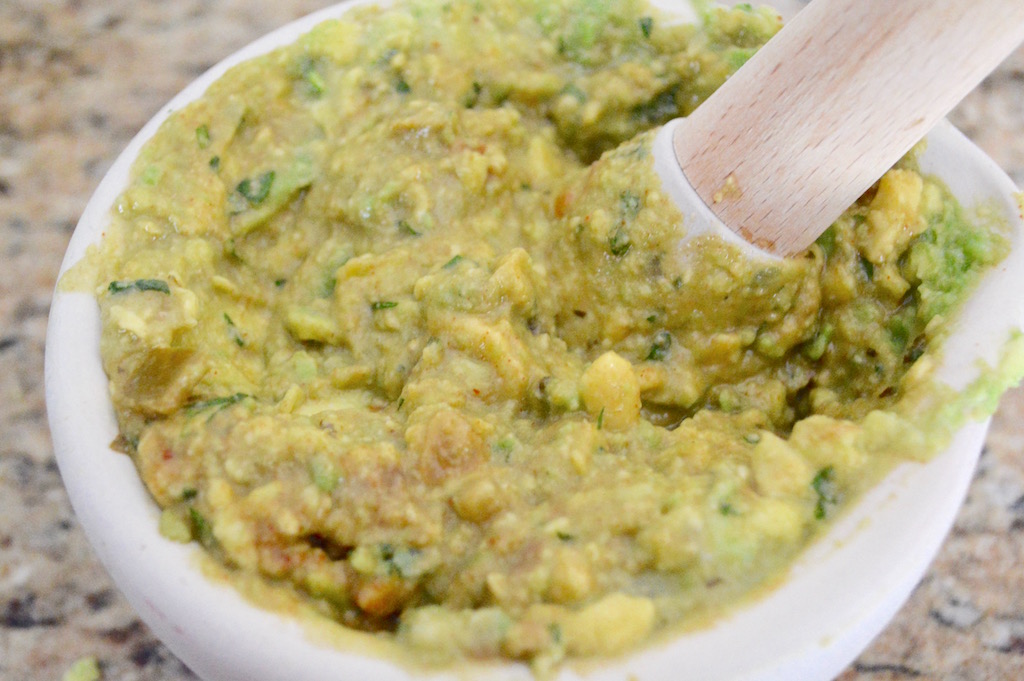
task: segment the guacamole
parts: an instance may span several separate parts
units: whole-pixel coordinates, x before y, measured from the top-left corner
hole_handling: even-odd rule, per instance
[[[231,574],[272,584],[345,626],[394,640],[419,660],[441,664],[460,657],[525,659],[541,670],[566,657],[609,655],[632,649],[659,632],[699,623],[772,583],[842,507],[900,459],[928,456],[936,447],[919,418],[945,322],[982,271],[1006,251],[1002,237],[968,223],[944,186],[919,172],[913,153],[887,173],[804,254],[778,263],[754,263],[712,236],[679,243],[687,227],[660,188],[650,160],[653,134],[662,123],[692,111],[780,27],[776,12],[748,7],[708,10],[702,26],[678,25],[640,2],[573,0],[405,0],[388,9],[364,8],[318,26],[294,44],[235,67],[192,104],[172,114],[141,152],[95,260],[104,362],[125,448],[162,511],[161,529],[168,538],[198,542]]]

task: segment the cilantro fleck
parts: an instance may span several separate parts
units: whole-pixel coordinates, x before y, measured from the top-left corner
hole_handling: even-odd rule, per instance
[[[117,294],[134,291],[140,292],[149,291],[159,292],[165,294],[170,294],[170,289],[168,285],[165,281],[157,279],[138,279],[140,280],[128,281],[125,280],[109,282],[108,291],[112,294]]]
[[[212,156],[209,161],[209,167],[214,171],[218,171],[220,167],[221,160],[220,156]]]
[[[516,440],[512,435],[508,435],[495,442],[492,446],[492,452],[506,455],[515,448]]]
[[[641,208],[641,199],[639,195],[629,190],[625,190],[620,195],[620,209],[624,218],[632,218],[637,216]]]
[[[605,410],[605,408],[602,408],[599,413],[596,424],[597,430],[601,430],[603,426],[603,422]]]
[[[283,278],[278,278],[273,282],[275,287],[280,288],[284,286],[287,282],[287,279]]]
[[[639,19],[638,22],[640,29],[642,33],[645,38],[650,38],[653,26],[653,18],[650,16],[644,16]]]
[[[245,344],[240,332],[235,324],[228,314],[224,312],[223,317],[228,327],[228,333],[230,338],[240,347],[244,347]]]
[[[200,149],[205,149],[211,144],[211,138],[208,126],[204,124],[196,128],[196,137],[198,145]]]
[[[198,496],[198,490],[194,488],[190,487],[184,489],[181,494],[181,499],[184,501],[190,501],[194,499]]]
[[[264,173],[255,178],[248,178],[244,179],[237,185],[236,190],[249,204],[254,206],[260,204],[268,197],[275,178],[275,172],[271,170]]]
[[[641,196],[629,190],[625,190],[620,195],[620,218],[617,224],[609,236],[609,251],[616,256],[621,256],[628,252],[632,244],[626,226],[638,215],[641,208]]]
[[[316,61],[307,57],[301,61],[300,68],[301,76],[309,95],[313,97],[318,97],[323,94],[326,88],[326,83],[322,75],[318,69]]]
[[[827,514],[828,507],[834,505],[838,502],[838,493],[834,477],[834,467],[830,465],[819,470],[812,481],[811,485],[818,498],[815,506],[814,515],[816,519],[821,520],[825,518]]]
[[[398,220],[397,225],[399,231],[412,236],[419,236],[422,234],[417,231],[410,225],[408,221],[404,220]]]
[[[212,528],[206,518],[194,508],[190,506],[189,511],[192,535],[203,547],[210,547],[216,542],[213,533]]]
[[[152,165],[146,168],[140,175],[140,180],[146,185],[151,186],[155,186],[159,181],[162,176],[162,172],[159,167]]]
[[[467,93],[463,99],[463,105],[467,108],[473,108],[478,104],[483,88],[479,82],[474,81],[471,87],[471,91]]]
[[[455,267],[458,263],[464,260],[464,256],[460,255],[456,255],[443,265],[443,269],[451,269]]]
[[[411,87],[407,81],[404,78],[400,77],[395,84],[395,89],[398,93],[403,94],[407,94],[411,91]]]
[[[398,303],[394,301],[376,301],[371,303],[371,309],[375,311],[389,309],[397,307]]]
[[[739,514],[736,508],[726,501],[724,501],[719,503],[719,511],[721,515],[726,516],[738,516]]]
[[[619,257],[625,255],[630,249],[632,244],[628,233],[623,226],[618,226],[609,238],[609,249],[612,255]]]
[[[187,406],[185,410],[187,414],[192,415],[196,414],[210,408],[214,408],[218,411],[229,406],[236,404],[249,397],[249,395],[242,393],[235,393],[233,395],[208,399],[195,402]]]
[[[663,330],[658,332],[655,336],[648,354],[645,359],[651,361],[663,361],[667,356],[672,343],[672,339],[671,334],[667,331]]]

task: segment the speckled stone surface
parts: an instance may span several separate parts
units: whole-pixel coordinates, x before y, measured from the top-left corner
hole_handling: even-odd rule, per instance
[[[217,60],[270,29],[327,4],[330,0],[292,0],[270,3],[235,0],[0,0],[0,425],[0,681],[59,679],[76,658],[96,656],[105,679],[178,681],[195,678],[138,620],[94,557],[72,513],[54,461],[45,418],[42,373],[46,315],[56,273],[72,229],[92,190],[129,139],[171,96]],[[1024,389],[1008,393],[997,414],[968,500],[934,564],[897,618],[839,679],[846,681],[901,679],[992,680],[1024,679]],[[1022,185],[1024,181],[1024,50],[1020,50],[955,111],[953,120]]]

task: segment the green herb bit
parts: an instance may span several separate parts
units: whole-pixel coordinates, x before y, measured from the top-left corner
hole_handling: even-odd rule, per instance
[[[609,250],[613,256],[620,257],[626,254],[630,249],[632,245],[629,235],[624,226],[619,225],[609,238]]]
[[[186,502],[195,499],[198,495],[198,491],[196,488],[188,487],[183,490],[181,494],[181,500]]]
[[[460,255],[456,255],[443,265],[443,269],[451,269],[455,267],[458,263],[464,260],[464,256]]]
[[[736,508],[732,506],[729,502],[725,501],[719,503],[719,511],[722,516],[736,516],[740,515]]]
[[[211,144],[211,138],[208,126],[204,124],[196,128],[196,137],[198,145],[200,149],[206,149]]]
[[[507,435],[494,443],[491,450],[497,453],[502,453],[506,454],[510,452],[515,448],[516,441],[513,435]]]
[[[337,285],[337,278],[333,272],[326,276],[320,290],[320,297],[324,298],[328,298],[332,296]]]
[[[268,197],[275,178],[275,172],[272,170],[264,173],[255,178],[248,178],[244,179],[237,185],[236,190],[251,205],[257,205],[261,203]]]
[[[625,218],[632,218],[637,216],[641,208],[641,197],[633,191],[625,190],[620,195],[620,208],[622,213]]]
[[[761,435],[755,432],[753,433],[749,433],[743,436],[744,441],[750,444],[758,444],[761,440]]]
[[[404,220],[398,220],[397,225],[400,232],[413,236],[419,236],[422,234],[417,231],[410,225],[408,221]]]
[[[220,156],[213,156],[209,161],[209,166],[214,172],[219,171],[221,161]]]
[[[376,301],[371,303],[371,310],[376,311],[390,309],[397,307],[398,303],[394,301]]]
[[[463,105],[467,108],[474,108],[479,102],[483,87],[479,82],[475,81],[472,84],[470,92],[463,98]]]
[[[160,168],[151,164],[141,174],[140,179],[142,183],[148,186],[155,186],[159,181],[162,176],[162,172]]]
[[[186,413],[190,415],[196,414],[210,408],[216,408],[219,410],[238,403],[251,396],[243,393],[236,393],[229,396],[213,398],[206,400],[197,401],[186,407]]]
[[[643,16],[638,21],[639,27],[642,33],[645,38],[650,38],[654,22],[652,16]]]
[[[307,58],[302,61],[301,74],[311,96],[318,97],[323,94],[326,88],[326,83],[321,73],[320,73],[314,60]]]
[[[224,245],[224,249],[228,256],[232,258],[241,262],[245,262],[241,256],[237,251],[235,241],[233,238],[227,240]]]
[[[395,89],[398,93],[403,94],[407,94],[411,91],[411,87],[407,81],[403,77],[399,77],[395,84]]]
[[[211,526],[204,516],[197,511],[194,507],[189,507],[189,515],[191,523],[192,536],[196,540],[203,546],[208,548],[214,545],[215,540]]]
[[[170,290],[169,286],[165,281],[157,279],[141,279],[132,281],[123,280],[109,282],[108,291],[112,294],[117,294],[135,291],[139,292],[152,291],[170,295]]]
[[[556,531],[556,537],[560,540],[564,542],[569,542],[574,540],[575,538],[573,534],[560,530]]]
[[[232,340],[240,347],[244,347],[245,343],[236,325],[227,313],[223,313],[223,317],[229,329],[228,333]]]
[[[274,286],[278,288],[282,288],[287,282],[287,279],[283,278],[279,278],[273,281],[274,285]]]
[[[838,502],[838,491],[834,479],[834,467],[830,465],[822,469],[817,473],[812,481],[811,485],[818,498],[815,506],[814,515],[816,519],[821,520],[825,518],[827,514],[828,507],[834,505]]]
[[[601,430],[603,426],[603,422],[605,410],[605,408],[602,408],[599,413],[596,424],[597,430]]]
[[[672,341],[671,335],[668,331],[662,330],[655,335],[652,345],[646,358],[649,361],[661,361],[666,358],[671,347]]]

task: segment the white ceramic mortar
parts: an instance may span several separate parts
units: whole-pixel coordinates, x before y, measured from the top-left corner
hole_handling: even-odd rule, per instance
[[[477,679],[508,681],[533,678],[522,664],[464,667],[454,672],[416,673],[356,649],[341,650],[312,642],[299,622],[258,608],[229,586],[206,579],[196,565],[197,546],[172,543],[157,532],[159,510],[144,487],[130,458],[109,448],[118,432],[99,355],[99,313],[91,295],[57,291],[53,297],[46,346],[46,398],[56,455],[72,504],[97,554],[129,601],[161,640],[192,669],[207,681],[389,681]],[[949,447],[927,464],[903,464],[843,516],[830,532],[802,555],[781,587],[704,630],[682,635],[627,656],[578,669],[566,665],[558,681],[591,680],[679,681],[829,679],[844,668],[888,622],[923,574],[950,527],[965,494],[984,439],[987,423],[970,423],[958,433]],[[932,132],[921,166],[944,180],[965,207],[983,204],[995,208],[1012,227],[1012,251],[1000,266],[989,272],[957,321],[948,341],[941,376],[954,387],[964,387],[977,373],[978,359],[994,365],[1009,334],[1024,324],[1024,225],[1013,197],[1016,188],[1003,172],[954,128],[944,123]],[[131,162],[170,112],[195,99],[231,65],[291,42],[321,20],[341,14],[359,2],[331,7],[282,28],[239,51],[196,80],[149,122],[119,157],[88,204],[69,245],[60,273],[82,258],[88,246],[100,241],[112,205],[127,183]],[[663,0],[659,4],[685,12],[688,8]]]

